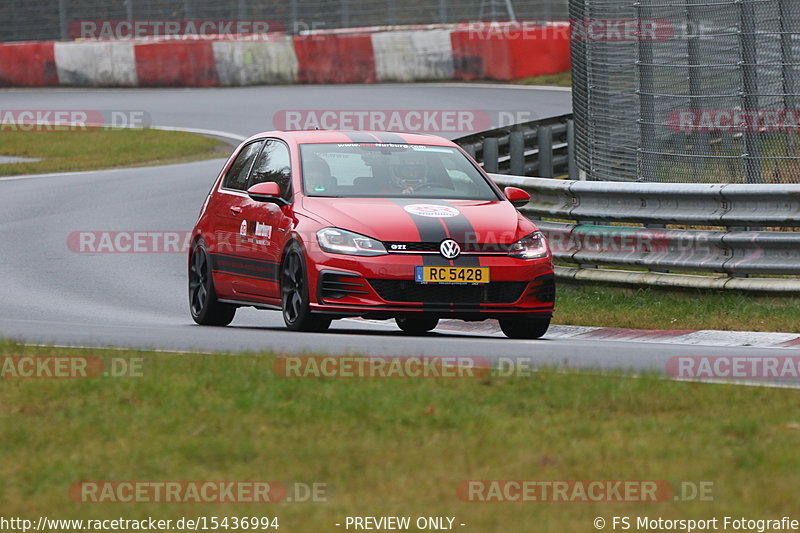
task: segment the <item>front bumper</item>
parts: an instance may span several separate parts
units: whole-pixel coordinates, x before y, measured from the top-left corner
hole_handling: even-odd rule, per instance
[[[316,251],[309,256],[309,279],[312,311],[341,315],[383,317],[424,314],[430,316],[476,320],[520,314],[547,316],[553,314],[555,298],[555,279],[550,258],[524,260],[501,256],[482,256],[446,262],[453,266],[474,266],[489,267],[492,282],[481,285],[425,285],[414,282],[414,268],[425,263],[426,257],[421,255],[395,254],[373,257],[353,257]]]

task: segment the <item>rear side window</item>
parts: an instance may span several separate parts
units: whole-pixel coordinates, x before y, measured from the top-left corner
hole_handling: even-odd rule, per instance
[[[291,193],[291,175],[290,154],[288,146],[282,142],[277,140],[268,140],[257,159],[253,169],[249,187],[264,182],[274,182],[278,184],[283,198],[289,200]]]
[[[245,190],[249,173],[255,159],[263,145],[263,141],[256,141],[243,148],[230,168],[223,182],[223,187],[231,189],[241,190]]]

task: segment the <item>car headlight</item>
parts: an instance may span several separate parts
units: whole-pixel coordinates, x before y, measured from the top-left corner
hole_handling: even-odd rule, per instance
[[[532,233],[512,244],[509,250],[509,256],[524,259],[534,259],[544,257],[548,255],[548,247],[547,242],[544,236],[541,232],[537,231]]]
[[[352,232],[336,228],[325,228],[317,232],[317,238],[321,248],[327,252],[339,254],[362,256],[374,256],[387,254],[385,247],[380,241]]]

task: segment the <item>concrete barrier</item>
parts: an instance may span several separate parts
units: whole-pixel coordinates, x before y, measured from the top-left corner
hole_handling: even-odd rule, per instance
[[[293,84],[297,78],[298,68],[298,62],[292,38],[281,37],[273,41],[257,41],[253,42],[237,41],[219,41],[213,43],[213,52],[220,85],[227,86],[236,86],[280,84]]]
[[[54,44],[50,42],[34,42],[30,43],[9,43],[0,45],[0,86],[49,86],[58,84],[58,79],[54,54]]]
[[[111,87],[132,87],[138,85],[136,61],[134,55],[134,46],[132,42],[91,42],[67,43],[57,42],[54,48],[54,54],[59,84],[64,86]]]
[[[372,45],[374,50],[376,71],[378,81],[410,82],[415,81],[448,80],[453,78],[454,70],[452,45],[449,30],[431,30],[429,31],[410,31],[382,32],[372,34]]]
[[[214,36],[208,40],[96,41],[46,43],[0,43],[0,86],[72,86],[127,87],[184,86],[188,87],[227,86],[284,83],[366,83],[492,79],[505,80],[566,71],[569,67],[569,45],[568,24],[526,27],[524,35],[516,34],[514,23],[495,23],[502,31],[480,32],[480,24],[464,25],[349,29],[313,32],[290,37],[283,34],[268,35],[266,40],[234,40],[227,36]]]

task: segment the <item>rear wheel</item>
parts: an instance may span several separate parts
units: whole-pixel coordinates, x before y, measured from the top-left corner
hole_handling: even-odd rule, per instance
[[[227,326],[233,321],[236,311],[236,307],[228,304],[221,303],[217,299],[213,281],[210,257],[203,241],[197,241],[192,248],[189,272],[189,298],[192,317],[198,325]]]
[[[403,332],[413,335],[420,335],[435,329],[438,324],[439,320],[438,318],[425,318],[421,317],[417,318],[399,317],[395,319],[398,326]]]
[[[308,288],[308,277],[306,272],[305,259],[300,246],[295,243],[291,245],[285,256],[281,270],[281,293],[283,318],[287,328],[294,331],[315,331],[320,332],[329,329],[332,319],[321,315],[313,314],[310,309],[310,302]]]
[[[545,335],[549,327],[551,319],[550,317],[515,317],[513,318],[504,318],[499,320],[501,329],[508,338],[517,339],[537,339]]]

